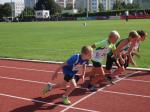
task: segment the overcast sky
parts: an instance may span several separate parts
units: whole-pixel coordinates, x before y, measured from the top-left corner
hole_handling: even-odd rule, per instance
[[[2,4],[6,2],[11,2],[11,0],[5,0],[0,0],[0,4]],[[23,0],[12,0],[13,1],[25,1]]]

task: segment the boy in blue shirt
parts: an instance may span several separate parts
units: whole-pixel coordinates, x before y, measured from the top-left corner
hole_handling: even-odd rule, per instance
[[[70,83],[70,87],[68,88],[67,89],[63,96],[62,101],[63,104],[67,105],[71,104],[71,101],[69,101],[68,97],[73,90],[77,87],[77,81],[79,80],[79,76],[76,75],[77,73],[80,69],[82,66],[82,71],[81,75],[84,82],[85,70],[86,72],[86,65],[90,62],[88,62],[92,57],[93,51],[92,47],[88,46],[83,46],[81,50],[81,54],[76,54],[72,56],[56,70],[52,77],[52,80],[56,79],[58,75],[58,72],[62,69],[64,76],[64,80],[59,83],[55,85],[53,85],[49,83],[47,85],[43,90],[44,95],[45,94],[49,91],[55,88],[65,87],[68,83]]]

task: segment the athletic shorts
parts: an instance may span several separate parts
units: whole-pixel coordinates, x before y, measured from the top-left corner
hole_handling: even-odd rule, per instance
[[[92,60],[92,63],[94,67],[101,67],[103,65],[99,62],[97,62]]]
[[[106,70],[111,70],[113,65],[114,62],[118,68],[119,66],[115,58],[110,56],[111,55],[107,55],[106,68]],[[119,63],[122,67],[127,68],[129,65],[129,58],[127,57],[126,61],[125,59],[125,64],[121,64],[120,60],[119,59]]]
[[[71,76],[64,74],[64,80],[68,82],[73,79],[75,79],[76,82],[78,82],[80,78],[78,75]]]

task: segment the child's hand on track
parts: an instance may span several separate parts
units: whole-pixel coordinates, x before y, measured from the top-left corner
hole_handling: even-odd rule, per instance
[[[82,78],[82,82],[83,84],[85,80],[85,76],[83,74]]]

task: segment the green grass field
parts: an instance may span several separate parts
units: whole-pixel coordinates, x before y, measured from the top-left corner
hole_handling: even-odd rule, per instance
[[[71,55],[80,51],[81,46],[86,45],[90,45],[99,40],[102,40],[107,37],[110,31],[113,30],[118,30],[122,38],[126,38],[128,35],[129,31],[134,30],[142,29],[149,33],[150,35],[150,20],[129,20],[128,24],[125,21],[121,20],[108,20],[104,21],[88,21],[87,23],[87,27],[83,26],[84,21],[79,21],[57,22],[43,22],[21,23],[0,23],[0,57],[22,58],[30,59],[51,60],[59,61],[63,61],[69,57]],[[146,41],[141,44],[141,58],[135,60],[137,60],[138,67],[145,67],[150,68],[150,42],[149,35],[146,40]]]

